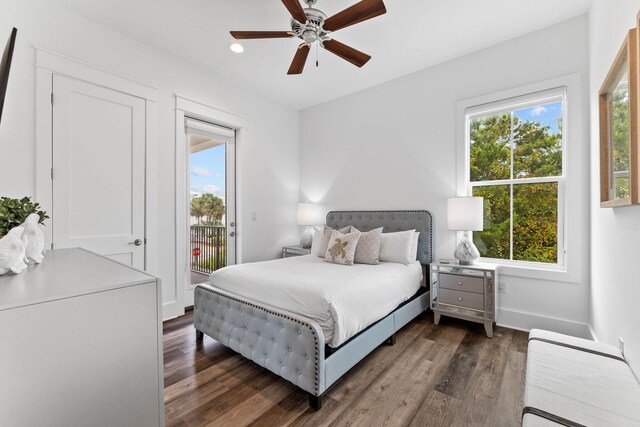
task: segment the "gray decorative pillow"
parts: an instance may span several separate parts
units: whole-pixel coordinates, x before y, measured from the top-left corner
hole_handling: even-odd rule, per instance
[[[325,225],[323,234],[319,244],[317,248],[317,256],[324,258],[327,250],[333,229]],[[351,226],[347,226],[337,231],[344,234],[349,233],[351,229]]]
[[[379,264],[379,256],[383,229],[382,227],[366,232],[362,232],[357,244],[354,261],[355,263],[368,264],[374,265]],[[351,226],[351,232],[358,231],[355,227]]]
[[[359,238],[361,233],[357,231],[347,234],[343,234],[338,231],[333,230],[329,242],[324,261],[344,265],[353,265],[354,261],[355,253]]]

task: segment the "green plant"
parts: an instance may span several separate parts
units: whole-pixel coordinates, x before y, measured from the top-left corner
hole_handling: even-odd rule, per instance
[[[211,272],[215,271],[220,268],[225,267],[226,264],[225,249],[221,247],[219,256],[213,255],[208,259],[202,260],[197,263],[199,269],[205,271]]]
[[[50,218],[45,211],[41,210],[39,204],[31,201],[31,197],[25,197],[21,199],[14,199],[7,197],[0,197],[0,235],[5,235],[13,228],[22,224],[31,213],[36,213],[40,216],[39,223],[43,224],[45,220]]]

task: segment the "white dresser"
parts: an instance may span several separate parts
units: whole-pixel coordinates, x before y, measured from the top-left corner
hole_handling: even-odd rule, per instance
[[[42,265],[32,265],[23,274],[0,276],[0,425],[9,426],[157,426],[164,424],[163,407],[163,378],[161,300],[159,279],[81,249],[61,249],[48,251]]]

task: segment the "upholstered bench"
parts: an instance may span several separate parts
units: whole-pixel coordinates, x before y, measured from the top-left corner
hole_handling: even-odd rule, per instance
[[[609,345],[546,331],[533,329],[530,333],[529,338],[522,424],[527,427],[560,425],[569,426],[640,426],[640,385],[618,349]]]

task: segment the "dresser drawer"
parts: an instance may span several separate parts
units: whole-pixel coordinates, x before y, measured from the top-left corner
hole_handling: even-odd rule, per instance
[[[481,294],[445,289],[440,288],[439,302],[446,304],[469,308],[480,310],[484,310],[484,295]]]
[[[481,294],[483,294],[484,280],[482,277],[473,277],[462,275],[449,274],[445,273],[439,273],[439,284],[440,288],[444,288],[466,292],[471,292]]]

